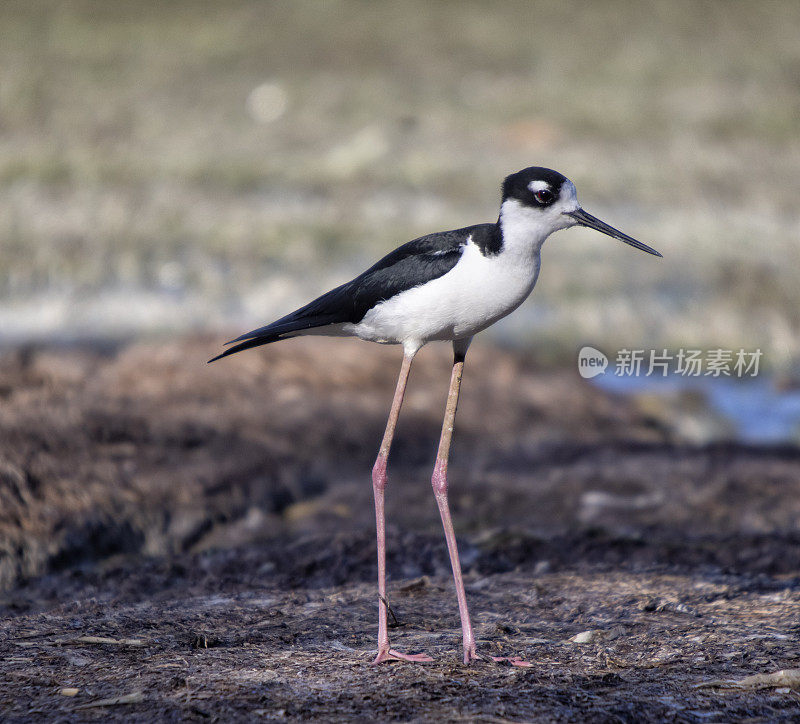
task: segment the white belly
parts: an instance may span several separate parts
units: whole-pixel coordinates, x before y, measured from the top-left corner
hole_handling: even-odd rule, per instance
[[[371,309],[359,323],[344,326],[342,331],[370,341],[420,346],[430,341],[463,339],[472,336],[513,311],[526,299],[535,285],[539,268],[539,254],[516,254],[505,251],[495,256],[483,256],[477,246],[469,242],[456,266],[440,278],[403,292]]]

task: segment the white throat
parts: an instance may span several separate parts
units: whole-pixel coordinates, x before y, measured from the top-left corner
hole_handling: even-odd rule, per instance
[[[545,239],[555,230],[551,219],[540,210],[524,205],[516,199],[508,199],[501,204],[499,223],[502,231],[503,241],[502,253],[510,252],[514,254],[538,254]]]
[[[576,221],[564,213],[579,209],[574,184],[565,180],[558,199],[549,207],[537,208],[526,205],[514,198],[508,198],[501,204],[499,222],[503,236],[503,253],[507,250],[515,254],[529,254],[538,255],[546,238],[552,233],[575,225]]]

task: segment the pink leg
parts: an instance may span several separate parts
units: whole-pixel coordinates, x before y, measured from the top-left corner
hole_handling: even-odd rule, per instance
[[[387,480],[387,463],[396,426],[405,391],[413,356],[406,354],[404,357],[383,439],[372,472],[372,478],[375,503],[377,536],[379,617],[378,634],[378,652],[373,664],[394,660],[401,660],[413,662],[433,661],[432,658],[424,654],[411,655],[402,653],[390,648],[388,634],[386,584],[386,562],[384,496]]]
[[[440,441],[432,481],[433,490],[442,521],[449,553],[455,583],[463,636],[464,664],[482,658],[477,652],[474,633],[468,610],[457,545],[448,502],[448,488],[447,473],[449,454],[463,371],[466,348],[466,344],[461,348],[454,345],[456,351]],[[497,662],[505,661],[517,666],[530,666],[529,663],[515,657],[490,657]]]

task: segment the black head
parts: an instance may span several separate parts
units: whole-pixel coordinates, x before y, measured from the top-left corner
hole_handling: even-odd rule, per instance
[[[558,199],[564,183],[570,183],[566,177],[554,170],[542,167],[529,167],[506,177],[502,189],[502,200],[515,199],[525,206],[536,208],[549,206]]]
[[[529,167],[508,176],[503,182],[500,222],[503,229],[524,229],[524,234],[542,241],[554,231],[580,225],[593,229],[654,255],[661,256],[657,251],[625,234],[584,211],[578,203],[574,184],[559,172],[543,167]]]

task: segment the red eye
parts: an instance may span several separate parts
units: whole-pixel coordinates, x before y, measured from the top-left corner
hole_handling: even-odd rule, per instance
[[[552,203],[554,199],[554,194],[550,190],[546,189],[542,189],[534,192],[534,196],[540,204],[545,205]]]

